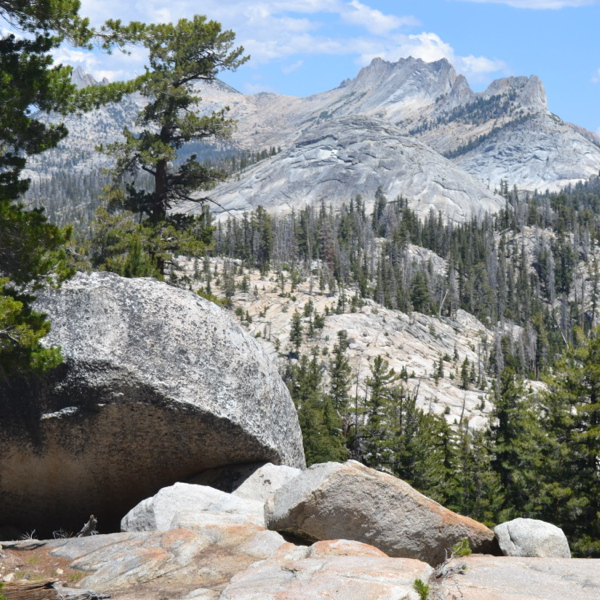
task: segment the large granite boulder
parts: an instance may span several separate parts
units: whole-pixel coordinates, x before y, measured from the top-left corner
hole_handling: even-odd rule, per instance
[[[194,294],[150,279],[125,279],[109,273],[80,274],[57,290],[38,298],[37,308],[48,313],[53,325],[46,342],[62,347],[65,363],[49,375],[36,381],[3,383],[0,392],[0,522],[48,535],[57,528],[77,531],[92,513],[98,518],[100,531],[118,531],[120,519],[137,503],[176,481],[184,481],[207,468],[236,464],[269,462],[304,467],[302,440],[295,409],[283,381],[259,344],[221,309]]]
[[[350,539],[373,545],[390,556],[419,559],[435,566],[443,561],[453,545],[466,538],[474,552],[485,552],[493,550],[494,534],[490,529],[472,519],[458,515],[418,492],[402,480],[366,467],[353,460],[342,464],[330,462],[314,465],[277,491],[266,503],[265,515],[267,528],[312,540]]]
[[[525,557],[571,558],[571,554],[568,541],[562,529],[552,524],[540,520],[524,518],[519,518],[497,525],[494,530],[501,550],[504,556]]]

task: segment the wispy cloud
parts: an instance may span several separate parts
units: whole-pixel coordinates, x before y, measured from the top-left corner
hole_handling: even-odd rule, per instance
[[[429,61],[447,58],[459,71],[470,77],[479,78],[505,69],[504,63],[487,57],[461,56],[435,33],[424,31],[418,33],[414,31],[420,22],[411,15],[389,14],[368,5],[368,0],[245,0],[206,0],[200,5],[191,0],[149,0],[131,3],[114,0],[82,0],[81,14],[90,16],[93,23],[98,24],[118,13],[123,21],[138,20],[149,22],[171,21],[184,17],[189,17],[200,10],[236,33],[236,39],[253,58],[249,65],[256,67],[277,60],[289,65],[282,67],[282,73],[291,73],[307,56],[351,56],[362,66],[377,56],[391,61],[411,55]],[[101,71],[130,72],[142,70],[143,56],[137,53],[129,57],[116,53],[107,60],[100,56],[91,73],[97,75]],[[530,4],[539,4],[529,0]],[[517,3],[521,0],[510,0]]]
[[[591,79],[592,83],[600,83],[600,68],[598,68],[594,74]]]
[[[352,0],[340,11],[341,20],[346,23],[361,26],[367,29],[370,33],[378,35],[386,34],[402,27],[419,25],[419,21],[415,18],[410,16],[404,17],[383,13],[377,9],[373,9],[357,0]]]
[[[600,0],[459,0],[457,1],[483,3],[504,4],[515,8],[541,10],[554,10],[569,7],[580,7],[599,4]]]
[[[304,62],[305,61],[299,60],[293,64],[282,68],[282,72],[286,75],[290,74],[298,69],[303,66]]]

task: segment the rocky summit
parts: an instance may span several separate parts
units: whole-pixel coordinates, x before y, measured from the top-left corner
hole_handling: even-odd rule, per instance
[[[7,382],[0,391],[0,502],[2,523],[49,534],[56,529],[77,531],[92,513],[98,518],[100,531],[118,530],[119,521],[129,509],[164,486],[183,481],[208,468],[243,463],[269,462],[304,467],[302,440],[295,409],[283,381],[257,342],[215,305],[193,294],[150,279],[125,279],[105,272],[78,276],[38,300],[37,308],[49,313],[53,329],[46,342],[62,347],[65,363],[47,376],[32,383]]]
[[[338,204],[359,193],[368,199],[380,185],[392,199],[400,193],[420,215],[433,209],[456,221],[504,206],[493,193],[504,184],[524,190],[554,190],[587,179],[600,171],[600,138],[594,133],[564,121],[549,111],[543,82],[535,75],[497,79],[483,92],[475,93],[446,59],[429,63],[410,57],[392,63],[376,58],[353,78],[331,90],[303,98],[267,93],[245,95],[218,81],[197,88],[201,100],[195,110],[201,115],[228,108],[228,116],[237,121],[232,145],[211,143],[182,148],[183,158],[194,152],[202,158],[216,159],[241,149],[256,152],[271,148],[282,148],[281,155],[236,173],[210,195],[225,209],[238,212],[260,204],[283,210],[321,201]],[[135,93],[119,102],[64,121],[70,133],[55,151],[44,155],[43,163],[34,157],[29,162],[27,174],[37,183],[59,175],[69,164],[69,176],[99,175],[100,168],[110,165],[110,157],[98,153],[94,147],[120,139],[124,125],[136,132],[135,118],[145,101]],[[81,194],[70,201],[75,206],[61,208],[60,214],[85,213]],[[99,84],[80,69],[73,74],[77,86]]]

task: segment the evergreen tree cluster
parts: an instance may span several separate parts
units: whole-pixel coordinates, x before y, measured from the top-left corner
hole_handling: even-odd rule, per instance
[[[548,390],[537,397],[526,389],[524,381],[509,366],[503,370],[493,393],[493,407],[488,428],[481,430],[470,429],[466,421],[450,426],[444,417],[425,411],[417,406],[418,388],[408,391],[401,378],[380,355],[374,358],[364,389],[359,387],[345,354],[347,340],[345,331],[340,331],[331,357],[322,361],[316,351],[287,362],[284,377],[297,408],[308,464],[352,458],[368,466],[398,476],[426,495],[455,511],[490,525],[521,517],[542,519],[560,526],[567,535],[575,556],[600,557],[600,474],[598,468],[600,440],[600,329],[593,337],[580,340],[580,345],[571,347],[559,361],[554,375],[548,379]]]
[[[588,332],[598,324],[598,307],[600,288],[600,221],[599,216],[600,193],[597,178],[560,194],[537,195],[519,202],[517,192],[503,185],[500,191],[507,197],[507,206],[497,214],[459,224],[444,221],[441,216],[432,213],[422,221],[401,197],[389,203],[381,191],[376,194],[372,212],[366,210],[365,203],[359,196],[336,212],[330,206],[308,207],[288,215],[270,215],[261,207],[239,219],[230,219],[217,225],[214,251],[216,255],[243,260],[248,265],[266,272],[273,266],[290,265],[315,275],[322,290],[354,289],[358,298],[370,298],[389,308],[454,318],[459,308],[471,313],[496,332],[496,343],[483,349],[486,370],[493,378],[506,366],[536,379],[574,339],[577,326]],[[508,335],[507,325],[519,327],[517,335]],[[428,251],[415,253],[415,246]]]

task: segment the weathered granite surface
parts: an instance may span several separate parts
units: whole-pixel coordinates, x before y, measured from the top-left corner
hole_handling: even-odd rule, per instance
[[[571,558],[569,543],[562,529],[550,523],[535,519],[518,518],[500,524],[493,529],[498,540],[501,551],[505,556],[528,557]]]
[[[472,549],[477,552],[490,552],[494,547],[494,534],[488,528],[472,519],[458,515],[418,492],[402,480],[366,467],[354,461],[349,461],[343,464],[330,462],[314,465],[280,489],[266,502],[265,515],[268,528],[312,540],[351,539],[375,546],[390,556],[419,559],[434,566],[442,562],[453,545],[464,539],[468,540]]]
[[[176,481],[183,481],[207,468],[231,464],[270,462],[298,467],[304,466],[302,443],[296,412],[284,382],[258,343],[220,308],[194,294],[150,279],[125,279],[109,273],[79,274],[60,289],[38,299],[37,307],[49,314],[53,325],[47,343],[61,346],[66,362],[48,377],[22,385],[11,381],[0,389],[0,525],[8,524],[49,537],[58,527],[77,532],[92,512],[98,518],[100,532],[117,531],[121,517],[137,503]]]

